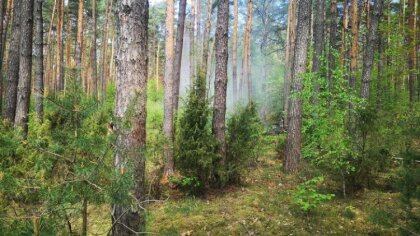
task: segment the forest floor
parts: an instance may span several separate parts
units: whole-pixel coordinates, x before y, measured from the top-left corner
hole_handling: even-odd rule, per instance
[[[292,193],[296,190],[296,185],[302,181],[300,176],[285,176],[281,171],[281,160],[273,153],[262,158],[249,172],[242,186],[228,188],[222,192],[212,192],[201,198],[187,197],[156,202],[149,205],[147,217],[147,231],[157,235],[296,235],[397,235],[399,222],[397,215],[401,213],[401,208],[399,204],[398,193],[387,192],[379,190],[363,190],[350,197],[344,198],[337,191],[334,199],[319,206],[313,211],[308,214],[302,212],[294,202]],[[110,217],[102,213],[109,210],[108,206],[103,209],[90,209],[90,213],[95,222],[89,222],[92,235],[98,234],[110,226]]]

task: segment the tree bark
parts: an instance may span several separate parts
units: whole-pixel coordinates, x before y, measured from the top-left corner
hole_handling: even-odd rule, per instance
[[[386,62],[386,58],[384,56],[384,45],[382,33],[379,30],[378,43],[378,54],[379,52],[378,65],[377,70],[378,70],[377,75],[377,79],[376,100],[376,106],[378,111],[381,107],[382,103],[382,98],[385,98],[384,94],[387,94],[389,88],[387,87],[384,88],[383,84],[384,74],[383,75],[384,69],[384,62]]]
[[[64,85],[63,66],[62,64],[63,60],[63,45],[62,47],[63,39],[62,37],[63,33],[64,4],[63,0],[57,0],[57,33],[56,64],[55,76],[56,86],[56,91],[61,91],[64,89]]]
[[[337,42],[336,40],[337,38],[337,1],[335,0],[331,0],[330,7],[330,22],[329,49],[329,55],[328,62],[329,60],[328,73],[328,80],[330,85],[332,83],[331,79],[332,75],[332,71],[335,69],[336,65],[335,50]]]
[[[15,121],[15,127],[21,128],[25,137],[27,136],[28,130],[28,124],[29,118],[28,118],[30,99],[31,84],[32,66],[32,62],[33,22],[33,18],[34,0],[22,0],[21,16],[21,26],[20,49],[19,72],[19,78],[17,96],[17,101]]]
[[[19,69],[20,47],[21,25],[21,8],[22,2],[15,0],[13,6],[13,16],[11,34],[8,56],[8,71],[6,80],[5,103],[5,118],[13,123],[15,120],[16,109],[17,97],[17,91],[19,76]]]
[[[295,41],[296,42],[292,73],[292,80],[291,93],[296,94],[301,92],[303,88],[302,74],[305,72],[307,57],[308,43],[310,36],[311,3],[311,0],[300,0],[298,4],[298,16]],[[289,174],[298,172],[299,168],[299,162],[301,158],[301,138],[302,116],[302,99],[297,96],[290,96],[289,101],[290,105],[287,141],[283,166],[285,172]]]
[[[181,67],[182,57],[183,45],[185,25],[186,9],[186,4],[187,4],[186,0],[180,0],[179,3],[178,21],[177,25],[176,46],[175,50],[174,69],[174,80],[173,78],[174,83],[173,87],[174,89],[173,94],[174,98],[174,103],[173,107],[175,114],[178,110],[179,100],[180,78]]]
[[[416,52],[417,54],[416,39],[416,13],[415,0],[409,0],[408,3],[408,23],[407,40],[409,47],[409,57],[408,61],[409,77],[408,81],[409,91],[409,100],[412,104],[416,99],[416,87],[415,83],[416,77],[416,61],[417,57]]]
[[[238,97],[237,76],[237,64],[238,44],[238,16],[239,18],[238,9],[238,0],[234,0],[234,13],[233,18],[234,16],[233,27],[233,36],[232,63],[232,77],[233,97],[233,103],[237,102]]]
[[[350,55],[351,59],[350,66],[350,74],[349,85],[352,90],[356,89],[355,88],[356,82],[357,64],[358,60],[358,4],[357,6],[358,1],[356,0],[352,0],[351,7],[351,31],[352,39]]]
[[[287,39],[285,54],[286,52],[285,59],[284,94],[284,112],[283,116],[284,116],[283,126],[286,127],[288,126],[289,101],[290,87],[292,75],[292,69],[294,57],[295,39],[296,22],[297,0],[292,0],[289,2],[288,13],[288,21],[287,32],[286,41]]]
[[[320,73],[321,63],[321,58],[323,53],[324,45],[324,30],[325,24],[324,20],[325,6],[325,0],[316,0],[315,2],[315,6],[316,10],[314,18],[314,30],[313,32],[314,52],[312,64],[312,72],[316,74]],[[319,92],[319,85],[318,81],[315,81],[315,86],[314,88],[316,92]]]
[[[53,73],[53,69],[54,53],[51,37],[52,39],[52,34],[53,24],[56,12],[57,4],[57,0],[55,0],[51,15],[49,29],[47,39],[47,49],[46,70],[46,76],[45,80],[46,84],[45,95],[49,96],[51,88],[54,91]]]
[[[204,75],[206,79],[207,77],[208,60],[209,56],[209,42],[211,25],[212,5],[212,0],[207,0],[207,14],[205,28],[203,44],[203,55],[202,72]]]
[[[77,38],[75,52],[75,58],[76,66],[79,71],[78,70],[78,75],[76,78],[77,83],[80,84],[81,80],[81,75],[82,67],[81,69],[82,63],[82,51],[84,46],[83,44],[84,38],[83,34],[84,28],[84,0],[79,0],[78,12],[77,27]]]
[[[3,31],[4,33],[3,26],[4,12],[5,12],[3,8],[3,0],[0,0],[0,118],[2,114],[3,96],[3,69],[2,71],[3,63],[3,58],[4,54],[3,45],[5,43],[3,40]]]
[[[196,13],[196,22],[197,32],[196,36],[197,52],[197,68],[201,68],[202,53],[201,46],[202,45],[201,42],[201,4],[200,0],[196,0],[196,4],[197,8]]]
[[[343,3],[344,7],[343,14],[342,28],[341,45],[341,58],[340,60],[342,65],[346,65],[345,64],[347,49],[347,44],[346,39],[348,27],[348,0],[344,0]]]
[[[252,89],[251,66],[251,62],[252,42],[252,20],[253,8],[253,4],[252,0],[248,0],[248,4],[247,7],[248,9],[247,16],[246,31],[248,35],[247,38],[247,46],[246,55],[247,53],[246,60],[246,72],[247,92],[248,102],[250,103],[252,100]]]
[[[217,21],[215,45],[216,49],[216,68],[214,86],[215,91],[214,94],[214,102],[212,128],[218,144],[217,152],[221,159],[221,164],[225,163],[226,156],[225,143],[225,125],[226,103],[227,75],[228,53],[228,43],[229,9],[229,0],[219,0],[217,16]]]
[[[106,14],[104,26],[103,44],[100,71],[100,90],[101,100],[103,103],[106,99],[106,80],[107,80],[106,76],[107,72],[108,56],[108,50],[109,30],[109,20],[112,9],[112,5],[113,1],[111,0],[107,0]]]
[[[165,64],[164,87],[164,121],[163,128],[166,139],[166,142],[164,146],[164,156],[166,161],[165,170],[165,176],[169,176],[173,174],[174,168],[173,146],[172,142],[173,140],[174,128],[173,124],[174,100],[173,96],[174,94],[174,87],[173,89],[174,79],[174,0],[166,0],[166,15],[165,26],[166,30],[165,39]]]
[[[35,103],[35,111],[37,115],[38,122],[41,123],[43,122],[43,107],[44,85],[44,61],[43,50],[44,52],[43,43],[43,27],[42,8],[43,0],[35,0],[35,9],[34,13],[35,23],[35,34],[34,38],[35,42],[34,43],[35,47],[34,51],[35,59],[35,76],[34,81]]]
[[[190,26],[190,77],[191,85],[195,79],[196,74],[195,73],[195,39],[194,41],[195,35],[195,29],[194,31],[195,25],[195,4],[196,0],[191,0],[191,7]]]
[[[148,0],[126,0],[117,2],[117,15],[118,45],[116,61],[116,92],[115,109],[114,113],[116,118],[130,123],[129,127],[118,124],[116,126],[116,146],[114,164],[119,173],[124,174],[128,163],[132,163],[134,168],[134,196],[140,205],[145,198],[145,154],[144,150],[146,142],[146,108],[147,92],[148,38],[148,11],[149,7]],[[128,207],[114,204],[112,212],[113,227],[112,231],[113,235],[136,235],[140,232],[145,231],[145,213],[142,207],[136,206]]]
[[[92,21],[93,19],[92,26],[92,43],[91,54],[92,56],[91,61],[91,65],[93,89],[93,96],[96,102],[97,100],[98,102],[97,75],[97,49],[96,45],[97,41],[97,26],[96,5],[96,0],[92,0]]]
[[[370,85],[372,78],[372,74],[374,58],[375,50],[378,42],[379,24],[380,18],[382,14],[383,2],[385,0],[375,0],[374,7],[372,14],[369,21],[370,23],[367,39],[365,51],[365,56],[363,65],[362,78],[362,82],[361,97],[365,99],[369,99],[370,93]]]

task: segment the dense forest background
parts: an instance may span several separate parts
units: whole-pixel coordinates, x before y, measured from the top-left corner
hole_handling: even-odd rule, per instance
[[[179,0],[0,0],[0,235],[264,235],[420,235],[420,230],[420,5],[418,0]]]

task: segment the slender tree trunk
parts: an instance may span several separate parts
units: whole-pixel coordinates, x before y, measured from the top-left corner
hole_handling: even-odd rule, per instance
[[[173,89],[174,79],[174,0],[166,0],[166,16],[165,27],[166,31],[165,38],[165,64],[164,87],[164,121],[163,128],[166,139],[166,142],[164,148],[164,154],[166,162],[165,169],[165,176],[169,176],[173,174],[174,170],[173,142],[174,126],[173,117],[174,107],[173,109],[174,101],[174,87]]]
[[[247,92],[248,102],[252,102],[252,89],[251,66],[251,62],[252,42],[252,18],[253,4],[252,0],[248,0],[247,11],[247,15],[246,30],[248,37],[247,35],[246,41],[247,39],[246,58],[246,69],[245,74],[246,72]]]
[[[197,11],[196,12],[196,19],[197,33],[196,38],[197,38],[196,42],[197,46],[197,68],[201,68],[202,53],[201,46],[202,45],[201,40],[201,0],[196,0]]]
[[[92,75],[93,91],[93,96],[96,101],[98,100],[97,77],[97,49],[96,45],[97,41],[97,25],[96,6],[96,0],[92,0],[92,13],[93,23],[92,28],[93,26],[92,35],[92,48],[91,55],[92,53],[91,64]]]
[[[191,85],[195,78],[195,42],[194,37],[195,39],[195,6],[196,0],[191,0],[191,8],[190,27],[190,77]]]
[[[378,54],[379,52],[378,64],[377,71],[378,69],[377,76],[377,82],[376,97],[376,101],[377,109],[378,111],[381,107],[382,103],[382,98],[384,98],[383,93],[387,94],[389,92],[386,90],[390,88],[384,88],[383,84],[384,76],[383,72],[384,70],[384,62],[387,60],[384,56],[384,44],[382,34],[379,30],[378,45]]]
[[[343,17],[342,27],[341,46],[341,60],[340,60],[342,65],[346,65],[345,64],[347,49],[347,44],[346,40],[348,27],[348,0],[344,0],[343,6],[344,4]]]
[[[325,0],[316,0],[315,3],[316,12],[314,14],[314,29],[313,33],[314,51],[312,68],[312,72],[316,74],[320,73],[321,65],[321,58],[323,53],[324,45],[324,30],[325,24],[324,20],[325,8]],[[315,81],[315,86],[314,88],[316,92],[319,92],[319,85],[318,81]]]
[[[214,86],[215,91],[214,94],[214,105],[212,125],[213,132],[218,143],[218,148],[217,152],[221,159],[221,163],[224,164],[226,160],[225,137],[225,125],[226,103],[227,75],[228,53],[228,43],[229,9],[229,0],[219,0],[218,6],[216,34],[215,44],[216,50],[216,68]]]
[[[179,3],[178,21],[177,25],[176,46],[175,51],[174,70],[174,80],[173,78],[174,83],[173,87],[174,89],[173,94],[174,98],[174,104],[173,106],[175,114],[178,110],[179,100],[180,78],[181,66],[183,46],[183,42],[185,26],[186,8],[186,4],[187,4],[186,0],[180,0]]]
[[[157,43],[156,58],[156,65],[155,78],[156,86],[156,90],[159,90],[160,89],[159,76],[159,69],[160,53],[160,46],[159,39]]]
[[[100,70],[100,89],[101,101],[105,103],[106,97],[106,75],[108,60],[108,50],[109,30],[109,20],[112,9],[112,5],[113,1],[111,0],[107,0],[106,14],[104,26],[103,47]]]
[[[233,99],[233,103],[237,102],[238,97],[237,78],[237,64],[238,44],[238,16],[239,18],[238,9],[238,0],[234,0],[234,13],[233,18],[234,16],[233,27],[233,42],[232,69],[232,75]]]
[[[207,14],[205,27],[203,45],[203,55],[202,72],[204,75],[206,79],[207,77],[208,60],[209,56],[209,45],[210,33],[211,25],[212,5],[212,0],[207,0]]]
[[[5,118],[13,123],[15,120],[16,109],[17,97],[17,91],[19,76],[19,63],[20,47],[21,25],[21,8],[22,2],[15,0],[13,6],[13,16],[11,34],[9,50],[8,55],[8,71],[6,80],[5,103]]]
[[[410,49],[409,50],[409,57],[408,61],[409,77],[408,83],[409,91],[409,99],[411,103],[415,101],[416,99],[416,87],[415,83],[416,77],[416,61],[417,57],[416,52],[417,54],[416,39],[416,13],[415,0],[409,0],[408,3],[408,22],[407,41]]]
[[[55,0],[54,3],[53,10],[51,15],[49,28],[47,40],[47,49],[48,55],[47,53],[46,70],[46,76],[45,80],[46,84],[45,94],[46,96],[50,94],[50,92],[51,88],[54,92],[53,74],[53,70],[54,52],[51,38],[52,38],[53,23],[54,21],[56,11],[57,3],[58,0]]]
[[[73,67],[73,56],[71,52],[72,50],[72,19],[70,13],[70,9],[68,6],[67,10],[66,15],[67,13],[67,24],[66,28],[67,32],[65,47],[65,63],[66,67],[71,68]]]
[[[311,0],[300,0],[298,4],[298,16],[295,41],[296,41],[292,73],[292,80],[291,93],[296,94],[301,92],[303,88],[302,74],[305,72],[307,57],[308,42],[310,37],[311,2]],[[285,152],[285,156],[283,164],[284,171],[289,174],[298,172],[299,168],[299,162],[301,158],[301,138],[302,116],[302,99],[297,96],[291,96],[289,99],[290,106],[288,131],[286,148]]]
[[[352,0],[351,7],[351,30],[352,40],[350,56],[351,57],[350,68],[350,76],[349,85],[352,90],[355,90],[356,80],[357,67],[358,57],[358,10],[357,0]]]
[[[35,55],[35,76],[34,80],[35,104],[35,110],[39,123],[43,123],[43,107],[44,85],[44,60],[43,53],[44,49],[43,40],[43,25],[42,8],[43,0],[35,0],[35,9],[34,13],[35,23],[35,37],[34,35],[35,43],[34,41],[35,47],[34,53]]]
[[[76,77],[76,81],[79,85],[81,81],[81,76],[82,70],[81,65],[82,67],[82,51],[84,47],[84,38],[83,34],[84,28],[84,1],[86,0],[79,0],[78,12],[77,27],[77,36],[75,54],[75,58],[76,66],[79,71],[78,72],[78,76]]]
[[[118,124],[116,126],[116,135],[115,168],[123,175],[128,163],[132,163],[134,168],[133,174],[134,186],[134,191],[133,195],[140,205],[145,198],[145,154],[144,150],[146,142],[146,118],[148,47],[148,13],[149,5],[147,0],[126,0],[117,2],[117,15],[118,43],[116,69],[116,89],[115,114],[116,118],[130,123],[129,127]],[[112,213],[113,227],[112,231],[113,235],[139,235],[135,232],[145,232],[145,214],[143,206],[133,206],[127,208],[114,203]]]
[[[332,82],[332,80],[331,82],[332,72],[336,66],[335,50],[337,45],[337,40],[336,42],[337,36],[337,1],[335,0],[331,0],[330,7],[330,22],[329,49],[329,55],[328,62],[329,60],[328,75],[328,79],[330,86]]]
[[[56,90],[61,92],[64,88],[63,67],[62,63],[63,59],[63,49],[62,44],[63,40],[62,36],[63,32],[63,22],[64,4],[63,0],[57,0],[57,45],[56,58],[55,79],[57,88]]]
[[[372,73],[373,67],[374,57],[376,46],[378,42],[379,24],[380,18],[382,14],[383,2],[385,0],[376,0],[374,4],[374,8],[370,20],[369,19],[370,24],[367,39],[365,53],[366,51],[363,65],[362,78],[362,84],[361,97],[369,100],[370,92],[370,85],[372,78]]]
[[[4,33],[3,26],[4,13],[3,4],[3,0],[0,0],[0,118],[2,114],[3,96],[3,69],[2,71],[3,63],[3,58],[4,54],[3,45],[5,42],[1,39],[3,39],[3,31]]]
[[[297,0],[290,0],[288,10],[288,14],[287,39],[285,61],[285,69],[284,92],[284,115],[283,113],[284,119],[283,126],[286,127],[288,126],[289,101],[290,87],[292,75],[292,69],[294,57],[295,40],[296,20],[297,4]]]
[[[32,62],[33,22],[33,18],[34,0],[22,0],[21,16],[21,26],[20,49],[19,72],[19,78],[17,96],[17,101],[15,121],[15,127],[18,127],[22,129],[26,138],[28,131],[28,126],[29,116],[28,118],[30,99],[31,84],[32,66]]]

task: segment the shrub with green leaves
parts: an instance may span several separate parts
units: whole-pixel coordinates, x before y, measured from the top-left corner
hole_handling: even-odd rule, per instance
[[[318,192],[318,185],[324,181],[324,179],[321,175],[320,177],[316,177],[298,185],[296,192],[293,193],[294,202],[306,213],[316,208],[323,202],[331,200],[335,195],[333,194],[326,194]]]

